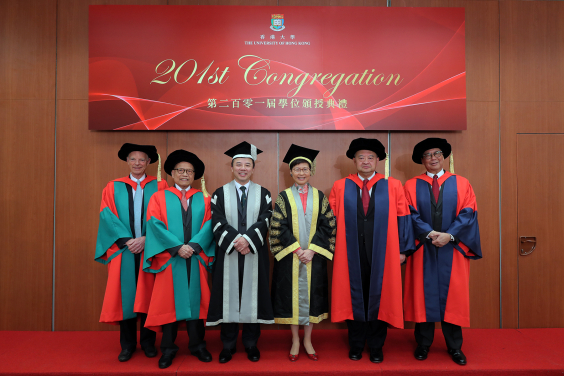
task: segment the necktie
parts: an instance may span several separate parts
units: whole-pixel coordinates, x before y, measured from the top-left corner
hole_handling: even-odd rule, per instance
[[[245,190],[246,192],[246,188],[245,186],[241,186],[240,189],[242,192],[241,199],[241,203],[243,211],[246,211],[247,200],[247,196]]]
[[[140,181],[137,181],[137,187],[135,191],[134,204],[134,221],[135,237],[137,238],[142,236],[141,218],[143,198],[141,184],[140,186]]]
[[[367,188],[368,181],[366,178],[363,182],[362,195],[362,202],[365,216],[367,214],[370,198],[368,187]]]
[[[433,194],[435,199],[435,203],[438,203],[440,189],[439,188],[438,179],[437,175],[434,175],[433,179],[432,188]]]
[[[186,197],[186,190],[181,190],[182,197],[181,200],[182,205],[185,211],[186,211],[188,207],[188,203]]]

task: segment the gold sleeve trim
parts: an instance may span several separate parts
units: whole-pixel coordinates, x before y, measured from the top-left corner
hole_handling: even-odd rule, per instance
[[[275,254],[279,252],[283,249],[283,246],[282,245],[279,245],[271,247],[271,251],[274,255]]]
[[[279,221],[275,220],[272,220],[271,223],[271,229],[272,227],[277,228],[281,226],[279,225],[281,225]]]
[[[275,257],[277,261],[280,261],[281,259],[289,254],[290,254],[295,250],[301,246],[298,245],[300,244],[296,242],[275,254]],[[276,246],[272,249],[279,247],[282,249],[282,246]]]
[[[321,214],[325,214],[329,205],[329,204],[328,200],[326,196],[324,196],[322,202],[322,207]]]
[[[276,204],[280,209],[284,217],[287,217],[287,214],[284,200],[282,196],[280,195],[278,195],[276,202]]]
[[[333,253],[325,249],[314,244],[310,244],[310,249],[319,254],[331,260],[333,259]]]

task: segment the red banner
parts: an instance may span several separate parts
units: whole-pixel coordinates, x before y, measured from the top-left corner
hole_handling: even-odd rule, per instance
[[[117,6],[92,5],[89,17],[89,129],[96,130],[452,130],[466,130],[465,35],[464,8],[307,7],[201,6]]]

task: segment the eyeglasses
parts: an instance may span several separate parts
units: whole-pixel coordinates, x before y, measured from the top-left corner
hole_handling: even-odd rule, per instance
[[[434,155],[436,158],[440,158],[440,157],[443,153],[443,152],[439,150],[432,153],[427,153],[422,156],[425,160],[430,160]]]
[[[357,159],[362,162],[366,161],[367,160],[371,162],[375,160],[376,158],[373,156],[367,156],[369,157],[364,156],[360,156],[355,159]]]
[[[176,169],[172,169],[175,170],[179,173],[177,174],[183,175],[185,173],[189,175],[193,175],[195,172],[195,171],[191,169],[187,169],[180,168]]]
[[[295,168],[291,170],[296,174],[300,173],[300,172],[305,174],[310,172],[311,171],[310,168],[306,168],[298,169],[300,168]]]

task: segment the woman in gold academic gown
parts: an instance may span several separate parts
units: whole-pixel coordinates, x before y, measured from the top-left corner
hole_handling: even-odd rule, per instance
[[[304,347],[309,358],[318,361],[318,356],[312,345],[311,336],[314,323],[318,323],[327,318],[329,309],[328,294],[327,260],[332,260],[335,246],[335,219],[327,198],[323,193],[310,185],[309,180],[315,171],[315,158],[319,152],[292,144],[283,161],[290,165],[290,174],[294,181],[293,185],[278,195],[271,221],[270,232],[270,241],[271,251],[275,257],[272,284],[272,300],[275,322],[279,324],[290,324],[293,340],[289,355],[290,362],[298,360],[300,346],[299,325],[304,325]]]

